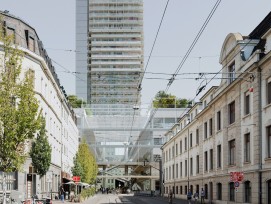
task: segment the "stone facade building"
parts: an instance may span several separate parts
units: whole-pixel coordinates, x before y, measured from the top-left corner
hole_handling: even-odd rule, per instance
[[[230,33],[225,39],[220,54],[221,74],[222,78],[219,86],[210,88],[201,98],[199,103],[195,103],[185,116],[180,119],[178,123],[169,130],[165,136],[167,141],[162,147],[163,155],[164,189],[166,195],[172,189],[176,197],[185,198],[189,189],[194,193],[198,191],[200,195],[203,188],[205,194],[205,201],[216,203],[271,203],[271,28],[270,24],[271,18],[270,12],[263,21],[247,36],[243,36],[239,33]]]
[[[49,142],[52,148],[51,162],[50,169],[44,177],[40,178],[33,169],[31,159],[28,159],[23,167],[21,172],[16,172],[9,174],[7,179],[8,181],[7,190],[9,194],[13,190],[17,190],[25,195],[25,198],[30,198],[32,195],[49,196],[51,191],[53,196],[58,193],[59,186],[64,182],[71,179],[71,168],[73,165],[73,160],[78,148],[78,130],[76,126],[76,118],[74,113],[66,98],[66,94],[63,86],[61,86],[53,65],[52,62],[43,46],[42,42],[39,38],[34,28],[19,18],[10,14],[7,10],[3,12],[0,12],[6,34],[13,35],[15,44],[24,52],[24,56],[22,60],[22,73],[30,69],[34,75],[34,87],[36,95],[34,96],[37,98],[44,117],[46,121],[46,129]],[[2,172],[0,172],[0,182],[2,179]],[[0,194],[3,189],[1,184],[0,189]],[[3,51],[0,45],[0,53]]]

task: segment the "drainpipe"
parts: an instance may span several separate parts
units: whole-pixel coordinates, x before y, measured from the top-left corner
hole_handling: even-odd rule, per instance
[[[259,176],[258,180],[259,184],[259,204],[262,204],[262,89],[261,85],[262,77],[262,71],[260,67],[258,66],[257,70],[258,74],[258,78],[259,94],[259,101],[258,105],[259,115],[259,152]]]
[[[187,165],[188,165],[187,168],[188,184],[188,186],[187,191],[188,189],[187,194],[189,192],[189,188],[191,190],[189,186],[189,177],[190,171],[189,164],[190,166],[189,159],[190,161],[189,154],[190,147],[189,142],[190,139],[189,134],[189,127],[188,130],[187,145],[188,156]]]

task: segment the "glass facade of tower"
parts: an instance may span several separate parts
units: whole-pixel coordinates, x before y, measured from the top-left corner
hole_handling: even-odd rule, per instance
[[[138,89],[140,78],[143,68],[143,0],[88,0],[87,14],[83,9],[84,1],[77,3],[77,27],[81,24],[82,26],[87,24],[87,51],[87,56],[80,47],[85,39],[79,39],[80,35],[85,32],[83,27],[77,31],[77,49],[79,52],[77,55],[77,61],[80,65],[80,59],[87,58],[87,65],[84,73],[83,67],[77,66],[77,73],[79,77],[77,77],[77,94],[80,98],[80,93],[84,93],[81,98],[87,99],[88,103],[95,104],[133,104],[140,103],[140,93]],[[83,83],[80,76],[87,72],[87,77]],[[87,22],[82,19],[87,17]],[[87,90],[81,90],[85,88]]]

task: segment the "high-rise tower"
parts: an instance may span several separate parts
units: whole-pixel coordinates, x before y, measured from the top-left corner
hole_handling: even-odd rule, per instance
[[[139,87],[140,77],[143,70],[143,0],[76,0],[76,64],[76,93],[79,98],[84,98],[88,103],[95,104],[136,104],[140,103],[140,94]]]

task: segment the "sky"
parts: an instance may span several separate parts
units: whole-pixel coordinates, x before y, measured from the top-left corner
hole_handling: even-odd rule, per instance
[[[180,98],[194,99],[196,95],[197,90],[206,80],[196,80],[199,74],[193,75],[191,73],[211,72],[209,73],[218,72],[221,68],[219,61],[219,57],[222,45],[226,37],[230,33],[234,33],[238,32],[245,36],[249,34],[264,18],[271,10],[271,4],[270,0],[222,0],[200,38],[189,56],[181,68],[178,74],[184,74],[177,77],[170,87],[168,92]],[[147,72],[144,77],[142,87],[142,104],[148,104],[159,90],[165,90],[171,76],[175,72],[203,24],[215,4],[218,0],[170,0],[163,21],[151,58],[147,67],[145,66]],[[68,95],[75,94],[75,77],[72,72],[75,72],[75,0],[0,0],[0,10],[7,10],[12,14],[22,19],[34,28],[47,51],[50,57],[55,63],[55,67],[61,83],[64,87]],[[144,0],[144,47],[145,65],[147,61],[165,8],[167,0]],[[207,87],[196,99],[197,101],[212,85],[219,85],[221,79],[214,79],[209,83]]]

